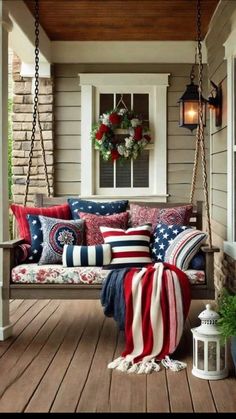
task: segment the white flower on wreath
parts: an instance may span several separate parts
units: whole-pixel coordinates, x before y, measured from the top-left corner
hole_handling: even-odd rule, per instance
[[[125,149],[124,145],[119,145],[117,148],[119,154],[122,156],[124,155]]]
[[[130,119],[132,120],[130,121],[133,128],[134,128],[141,124],[141,121],[137,118],[132,118],[134,119]]]
[[[125,108],[121,108],[120,110],[119,108],[118,115],[123,116],[127,111]]]
[[[103,114],[102,117],[102,123],[105,125],[109,125],[109,114]]]
[[[133,138],[131,137],[126,137],[125,140],[125,147],[129,149],[132,148],[133,144]]]
[[[130,156],[130,150],[125,150],[124,153],[124,157],[127,158]]]

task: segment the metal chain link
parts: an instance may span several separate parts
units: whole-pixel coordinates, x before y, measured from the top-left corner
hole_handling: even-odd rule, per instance
[[[201,0],[197,0],[197,41],[198,47],[199,69],[199,126],[197,132],[196,148],[201,150],[201,158],[202,168],[203,184],[205,203],[206,214],[207,222],[207,226],[209,243],[210,249],[212,246],[212,235],[211,228],[210,211],[208,191],[207,166],[206,168],[206,153],[205,148],[203,112],[202,94],[203,80],[203,65],[202,60],[201,25]],[[195,179],[193,176],[193,188],[191,198],[193,200],[194,193],[196,185],[197,162],[196,167],[194,166]],[[195,152],[199,155],[199,151]]]
[[[45,177],[48,196],[50,196],[50,186],[46,162],[46,158],[44,145],[41,124],[39,116],[38,102],[39,88],[39,0],[35,0],[35,7],[34,11],[35,21],[35,76],[34,97],[33,118],[32,125],[31,140],[27,171],[26,183],[25,186],[24,201],[23,205],[26,206],[29,191],[29,187],[31,171],[33,159],[33,154],[35,139],[37,120],[38,122],[38,126],[39,130],[43,161],[45,173]]]

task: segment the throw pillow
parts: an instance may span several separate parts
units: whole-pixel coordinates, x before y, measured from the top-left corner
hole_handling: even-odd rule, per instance
[[[198,271],[205,270],[205,253],[203,251],[199,250],[199,251],[193,258],[190,262],[189,269],[196,270]]]
[[[185,226],[173,225],[169,225],[161,223],[159,223],[154,230],[152,239],[151,240],[150,249],[151,247],[152,260],[155,262],[164,262],[165,258],[165,253],[166,251],[177,235],[187,229],[187,227]]]
[[[170,225],[176,224],[177,225],[188,225],[191,217],[192,215],[193,206],[191,205],[187,205],[183,206],[167,208],[164,208],[160,209],[159,220],[160,223],[162,223]]]
[[[74,219],[78,219],[79,217],[79,212],[90,213],[90,214],[101,215],[110,215],[125,212],[127,208],[128,204],[128,200],[124,200],[107,202],[98,202],[85,200],[78,198],[69,198],[68,201],[71,210],[72,218]]]
[[[134,227],[145,224],[146,223],[151,223],[153,230],[157,224],[159,220],[159,218],[160,208],[153,208],[136,204],[130,204],[130,222],[132,227]]]
[[[85,226],[85,241],[86,245],[98,245],[104,243],[102,234],[99,228],[102,226],[126,229],[128,224],[128,216],[129,218],[128,212],[124,212],[119,214],[114,214],[109,216],[105,216],[90,214],[79,212],[79,217],[84,220]]]
[[[108,244],[101,244],[103,245],[89,246],[64,245],[63,250],[62,260],[64,268],[65,267],[88,266],[104,266],[109,264],[111,260],[111,246]]]
[[[206,239],[207,238],[207,234],[201,231],[192,229],[186,229],[177,236],[170,245],[166,251],[165,256],[165,262],[172,264],[185,271],[188,269],[190,261],[198,251]]]
[[[109,266],[112,270],[113,268],[132,267],[142,267],[148,264],[152,263],[150,255],[150,248],[149,248],[151,232],[151,225],[145,225],[131,228],[125,231],[121,229],[110,228],[108,227],[100,227],[104,240],[104,242],[110,244],[112,249],[112,258],[111,262]]]
[[[31,239],[31,246],[30,248],[28,260],[35,263],[39,262],[42,253],[43,243],[43,235],[42,226],[38,215],[29,215],[28,213],[27,218],[28,222],[30,231]]]
[[[11,207],[10,207],[16,219],[19,235],[20,238],[24,239],[27,243],[31,243],[31,238],[29,226],[28,221],[26,217],[28,214],[35,215],[42,215],[62,219],[69,220],[71,217],[70,208],[68,204],[64,204],[62,205],[44,208],[26,207],[12,203]]]
[[[39,261],[40,265],[46,264],[50,264],[61,263],[62,261],[63,246],[66,244],[74,244],[81,245],[83,242],[83,220],[71,221],[60,220],[56,219],[42,216],[38,216],[41,223],[43,234],[43,247],[41,257]]]

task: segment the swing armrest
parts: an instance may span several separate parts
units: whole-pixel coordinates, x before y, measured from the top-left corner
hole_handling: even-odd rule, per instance
[[[4,242],[0,243],[0,250],[1,248],[4,249],[12,249],[18,246],[19,245],[24,243],[26,241],[23,239],[13,239],[15,240],[11,240]]]
[[[207,253],[211,253],[220,252],[220,249],[218,247],[214,246],[211,247],[211,248],[208,246],[202,246],[201,249],[203,252],[207,254]]]

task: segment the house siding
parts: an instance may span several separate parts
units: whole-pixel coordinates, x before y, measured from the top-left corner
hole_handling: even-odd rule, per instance
[[[78,195],[80,191],[81,180],[80,175],[80,155],[81,133],[80,127],[81,119],[81,98],[78,74],[83,72],[96,73],[171,73],[170,80],[170,85],[168,89],[168,137],[167,141],[168,147],[168,160],[167,164],[168,186],[169,201],[174,202],[188,202],[190,189],[193,165],[195,144],[195,134],[184,128],[179,128],[178,124],[179,116],[179,110],[177,102],[179,98],[183,93],[189,81],[189,76],[191,69],[191,64],[128,64],[93,65],[89,64],[85,65],[69,64],[55,64],[54,68],[55,106],[55,152],[54,156],[55,168],[55,192],[57,196],[68,195]],[[202,190],[200,181],[197,181],[196,199],[203,199]],[[208,136],[206,136],[207,159],[208,161]],[[205,67],[204,72],[204,80],[207,80]]]
[[[233,272],[229,267],[229,262],[226,258],[223,252],[223,243],[226,239],[227,231],[227,63],[225,59],[225,54],[224,43],[228,37],[231,31],[231,17],[236,8],[236,1],[225,1],[221,2],[216,12],[206,39],[207,52],[208,56],[208,63],[209,79],[216,84],[222,84],[223,104],[222,125],[216,128],[214,118],[211,119],[210,137],[210,151],[211,173],[210,181],[211,189],[211,208],[213,239],[214,245],[219,246],[222,251],[215,255],[215,281],[218,291],[224,285],[229,271]]]

